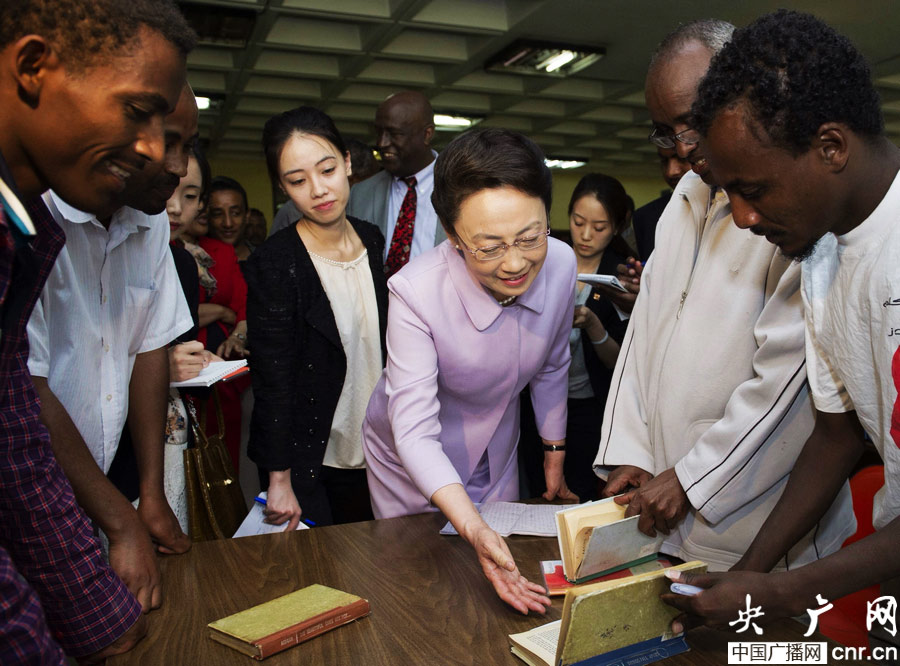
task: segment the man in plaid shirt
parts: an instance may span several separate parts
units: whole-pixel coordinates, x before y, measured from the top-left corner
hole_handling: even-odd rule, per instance
[[[90,524],[74,499],[71,487],[52,455],[47,431],[39,421],[40,406],[27,369],[28,347],[25,326],[65,238],[38,197],[50,186],[72,205],[87,211],[103,208],[147,162],[163,159],[162,118],[174,107],[185,78],[185,58],[195,38],[171,0],[3,0],[0,6],[0,664],[64,664],[63,650],[89,664],[129,649],[146,632],[140,605],[104,560]]]

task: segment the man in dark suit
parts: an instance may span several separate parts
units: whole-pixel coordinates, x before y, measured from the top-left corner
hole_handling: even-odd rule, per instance
[[[645,262],[654,248],[656,225],[671,196],[671,192],[666,192],[661,196],[636,210],[633,217],[633,226],[636,245],[641,260]],[[678,155],[674,148],[666,148],[658,147],[657,151],[664,180],[673,190],[683,175],[690,170],[690,163]]]
[[[371,222],[381,230],[386,239],[384,260],[388,261],[392,246],[403,256],[402,263],[445,240],[446,236],[431,204],[431,195],[434,183],[433,168],[436,154],[430,147],[434,132],[433,109],[425,96],[421,92],[403,91],[389,97],[379,105],[375,116],[376,144],[384,170],[354,186],[351,190],[347,211],[349,215]],[[397,222],[408,196],[415,203],[411,242],[403,243],[400,237],[395,238]],[[276,215],[270,235],[299,219],[299,214],[292,203],[288,201]],[[415,184],[411,186],[406,180],[415,177]]]

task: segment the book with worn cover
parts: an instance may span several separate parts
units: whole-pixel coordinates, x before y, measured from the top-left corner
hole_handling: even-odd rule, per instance
[[[613,498],[608,498],[556,512],[558,539],[564,574],[568,581],[578,584],[654,559],[664,538],[662,534],[650,537],[640,532],[637,525],[640,516],[624,517],[627,505],[617,505]]]
[[[370,610],[369,602],[361,597],[321,585],[315,584],[213,622],[209,624],[210,638],[259,660],[369,614]]]
[[[689,650],[683,634],[673,635],[670,629],[671,621],[681,612],[665,603],[658,597],[669,589],[670,582],[663,569],[625,578],[609,580],[569,589],[564,602],[562,619],[509,637],[511,652],[531,666],[612,666],[616,664],[647,664]],[[707,564],[694,561],[669,568],[689,572],[706,572]]]

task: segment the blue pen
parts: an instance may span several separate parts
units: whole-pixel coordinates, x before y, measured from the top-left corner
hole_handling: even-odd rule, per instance
[[[254,497],[254,501],[266,507],[267,503],[266,498],[261,497],[259,496]],[[316,523],[314,521],[304,518],[300,518],[301,521],[308,526],[316,526]]]

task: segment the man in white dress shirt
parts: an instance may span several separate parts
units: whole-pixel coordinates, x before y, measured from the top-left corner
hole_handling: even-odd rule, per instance
[[[163,207],[187,169],[188,154],[197,134],[198,112],[193,93],[186,85],[174,110],[165,118],[165,160],[148,164],[127,181],[119,202],[106,211],[84,212],[72,208],[51,191],[43,195],[46,205],[66,235],[66,241],[27,326],[30,344],[29,368],[42,403],[41,417],[50,432],[54,453],[72,484],[78,503],[110,540],[110,563],[147,612],[162,602],[153,540],[162,553],[186,552],[191,546],[164,497],[162,460],[169,375],[167,345],[193,325],[168,246],[169,230]],[[141,504],[137,511],[106,477],[127,418],[131,432],[140,475]]]

